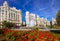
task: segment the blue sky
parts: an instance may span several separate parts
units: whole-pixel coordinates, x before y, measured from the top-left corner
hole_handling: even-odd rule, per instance
[[[58,10],[60,10],[60,0],[0,0],[0,5],[2,5],[4,1],[7,1],[10,7],[14,7],[13,6],[17,8],[17,9],[21,9],[22,10],[23,20],[24,22],[25,20],[25,12],[28,11],[32,13],[34,13],[40,16],[41,17],[48,18],[46,19],[51,20],[52,17],[56,18],[56,13],[57,15]]]

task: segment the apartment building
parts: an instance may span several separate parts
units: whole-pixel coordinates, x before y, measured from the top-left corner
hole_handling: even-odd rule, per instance
[[[14,23],[19,26],[21,25],[22,21],[22,14],[20,9],[18,10],[14,7],[9,7],[8,3],[7,2],[6,0],[1,7],[0,5],[0,23],[2,27],[2,22],[5,21]]]

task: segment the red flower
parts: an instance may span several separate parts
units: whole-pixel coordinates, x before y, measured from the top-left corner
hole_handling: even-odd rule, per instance
[[[14,31],[13,34],[14,37],[17,36],[17,32]]]
[[[47,39],[44,39],[44,41],[47,41]]]
[[[59,35],[58,40],[60,40],[60,36]]]
[[[20,40],[18,39],[20,38],[16,38],[16,41]]]
[[[57,39],[57,37],[54,37],[53,41],[56,41]]]
[[[29,41],[27,40],[21,40],[24,41]]]
[[[9,29],[5,29],[4,32],[4,34],[10,33],[12,31]]]
[[[37,38],[35,41],[39,41]]]

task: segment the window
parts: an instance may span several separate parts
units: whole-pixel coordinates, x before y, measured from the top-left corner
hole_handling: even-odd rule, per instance
[[[14,21],[15,19],[15,13],[14,15]]]
[[[9,14],[9,20],[10,18],[10,12]]]
[[[16,16],[16,22],[17,20],[17,14]]]

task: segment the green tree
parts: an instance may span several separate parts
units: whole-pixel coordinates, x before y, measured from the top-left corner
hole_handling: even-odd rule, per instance
[[[15,24],[10,22],[5,21],[4,20],[2,24],[5,28],[9,28],[14,27]]]
[[[2,24],[3,27],[6,27],[7,25],[7,21],[3,21]]]
[[[56,16],[56,20],[58,25],[60,25],[60,10],[59,10]]]

